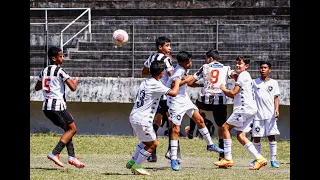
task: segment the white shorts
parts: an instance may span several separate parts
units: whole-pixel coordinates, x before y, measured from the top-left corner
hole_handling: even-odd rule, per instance
[[[272,119],[260,120],[253,120],[252,135],[252,137],[261,137],[273,135],[280,135],[280,133],[277,126],[277,118],[270,118]]]
[[[244,109],[237,108],[236,110],[235,108],[233,112],[227,120],[226,123],[230,124],[231,125],[236,126],[233,128],[237,131],[241,131],[246,133],[250,131],[251,129],[250,124],[252,123],[254,116],[256,112],[257,111],[255,111],[251,109],[247,109],[247,111],[245,107]]]
[[[133,129],[135,134],[140,141],[145,142],[150,142],[156,140],[156,135],[152,125],[146,126],[147,125],[143,125],[132,123],[131,124],[131,125]]]
[[[188,96],[184,96],[186,97],[178,97],[180,98],[176,100],[171,97],[170,97],[167,99],[168,111],[170,115],[170,118],[169,118],[172,122],[173,124],[177,125],[181,125],[182,120],[185,114],[187,114],[191,119],[194,112],[194,110],[198,110],[198,109],[190,99]]]

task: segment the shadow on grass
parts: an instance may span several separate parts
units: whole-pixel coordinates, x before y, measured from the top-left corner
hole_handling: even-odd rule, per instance
[[[38,167],[34,167],[36,168],[31,168],[29,169],[42,170],[63,170],[60,168],[48,168]]]
[[[123,173],[116,173],[110,172],[101,173],[104,175],[133,175],[135,174]]]
[[[172,169],[169,167],[145,167],[145,169],[154,170],[163,170]]]

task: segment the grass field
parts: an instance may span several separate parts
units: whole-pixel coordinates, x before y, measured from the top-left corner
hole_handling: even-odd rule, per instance
[[[132,155],[138,142],[137,137],[127,136],[84,136],[76,135],[73,139],[76,155],[81,158],[86,165],[85,169],[79,169],[72,166],[67,163],[67,156],[66,147],[61,154],[61,160],[65,163],[65,167],[61,168],[57,166],[45,156],[52,151],[59,139],[60,135],[54,134],[30,134],[30,179],[47,179],[54,180],[73,179],[71,180],[82,179],[86,180],[93,179],[97,180],[104,179],[110,179],[114,180],[127,179],[195,179],[201,180],[204,179],[238,179],[252,179],[256,180],[267,179],[290,179],[290,141],[286,140],[278,140],[278,151],[277,158],[281,168],[271,168],[270,163],[257,171],[249,170],[248,164],[254,159],[237,140],[233,139],[232,155],[235,165],[227,169],[220,169],[213,165],[213,162],[217,161],[218,157],[218,153],[206,151],[206,145],[204,140],[196,138],[192,139],[188,139],[184,137],[180,137],[181,152],[183,161],[180,166],[180,171],[173,171],[170,166],[169,160],[165,159],[164,155],[168,145],[168,137],[159,137],[159,145],[157,150],[158,162],[154,163],[146,162],[142,165],[152,174],[148,176],[133,175],[129,169],[126,169],[125,165]],[[262,143],[262,153],[269,161],[269,146],[267,141],[263,138]],[[213,143],[217,143],[217,139],[213,139]]]

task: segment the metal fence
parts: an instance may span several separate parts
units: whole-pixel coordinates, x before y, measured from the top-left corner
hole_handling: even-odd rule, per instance
[[[195,72],[204,62],[205,53],[210,49],[215,48],[219,50],[221,57],[221,62],[234,67],[234,60],[237,55],[250,55],[252,61],[249,69],[253,77],[259,76],[258,69],[259,62],[263,60],[271,61],[273,70],[272,77],[278,79],[290,79],[290,25],[289,20],[275,20],[268,18],[257,20],[233,20],[217,19],[205,17],[178,17],[165,20],[161,20],[151,17],[124,17],[121,19],[115,19],[111,17],[92,17],[90,38],[88,38],[88,32],[84,31],[77,36],[74,41],[70,41],[66,46],[65,52],[66,58],[63,66],[72,76],[111,77],[141,77],[141,70],[143,63],[152,52],[156,51],[155,40],[158,36],[168,36],[172,42],[173,58],[178,51],[185,50],[193,53],[193,66],[189,73]],[[36,48],[43,50],[45,45],[42,41],[40,37],[44,35],[43,26],[39,25],[30,25],[30,40],[31,52],[30,63],[31,67],[30,72],[31,75],[37,75],[44,66],[43,60],[44,54],[40,56],[34,53]],[[60,32],[70,19],[61,19],[55,18],[55,24],[51,25],[52,30],[48,33],[49,39],[48,45],[60,46]],[[129,43],[122,47],[117,47],[112,42],[112,32],[117,29],[123,29],[127,31],[129,35]],[[73,28],[69,27],[70,31],[77,31],[87,23],[88,19],[83,19],[73,24]]]

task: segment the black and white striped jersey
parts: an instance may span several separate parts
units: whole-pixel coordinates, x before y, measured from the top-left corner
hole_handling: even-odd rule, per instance
[[[203,78],[203,84],[204,86],[201,91],[201,95],[204,99],[203,98],[205,104],[211,104],[211,103],[210,99],[213,98],[212,103],[213,104],[215,105],[220,104],[226,104],[227,98],[226,100],[226,96],[220,88],[220,84],[225,84],[230,77],[232,71],[230,66],[226,66],[219,62],[210,62],[212,63],[202,65],[199,70],[193,75],[196,80]]]
[[[172,60],[167,56],[161,53],[152,53],[154,54],[150,55],[148,59],[144,62],[144,66],[148,68],[150,68],[151,64],[154,60],[163,61],[164,61],[165,65],[166,65],[165,72],[161,79],[159,80],[165,85],[168,80],[169,76],[168,71],[170,71],[174,69],[173,65],[172,64]]]
[[[61,111],[67,108],[66,104],[65,93],[65,81],[71,77],[66,73],[64,69],[56,65],[49,65],[41,71],[40,75],[38,76],[37,80],[42,82],[42,90],[44,98],[43,107],[42,105],[42,110],[50,110]]]

